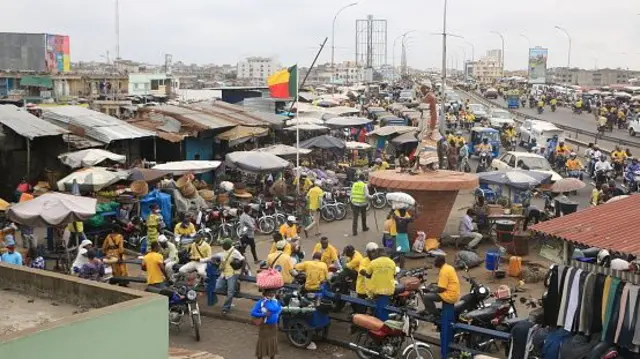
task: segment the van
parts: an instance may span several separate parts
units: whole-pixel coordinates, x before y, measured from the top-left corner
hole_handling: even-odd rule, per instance
[[[553,124],[549,122],[537,120],[525,120],[520,128],[520,145],[524,147],[529,148],[534,138],[538,146],[546,144],[548,140],[556,136],[558,137],[560,141],[565,141],[565,136],[564,131]]]

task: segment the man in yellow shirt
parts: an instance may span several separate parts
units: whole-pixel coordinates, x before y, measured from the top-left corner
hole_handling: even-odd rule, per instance
[[[373,314],[379,319],[384,321],[388,319],[388,312],[385,308],[390,302],[390,297],[395,293],[395,283],[396,265],[394,261],[386,255],[385,249],[380,248],[371,254],[371,260],[366,269],[361,270],[360,274],[365,276],[368,280],[366,282],[367,295],[376,301],[376,307]]]
[[[226,292],[226,298],[222,307],[222,314],[227,314],[230,309],[235,294],[236,286],[241,269],[237,269],[237,264],[241,264],[246,260],[237,249],[233,247],[233,243],[231,239],[225,239],[222,244],[223,252],[218,253],[215,257],[220,260],[220,264],[219,268],[221,273],[216,282],[215,292]]]
[[[176,224],[174,228],[174,234],[177,236],[192,236],[196,234],[196,230],[194,224],[192,223],[191,222],[189,218],[183,215],[181,219],[181,222]]]
[[[271,247],[269,253],[270,254],[276,253],[278,251],[277,246],[278,243],[283,240],[283,236],[279,233],[273,233],[273,242]],[[283,248],[283,252],[289,256],[291,256],[292,252],[292,248],[291,244],[287,241],[285,239],[284,244],[285,242],[285,247]]]
[[[70,237],[68,241],[68,247],[75,247],[79,245],[83,240],[87,239],[86,235],[84,234],[83,223],[82,221],[73,222],[68,224],[66,230],[70,232]]]
[[[276,252],[272,253],[267,256],[267,263],[269,267],[274,269],[280,272],[282,276],[283,280],[285,284],[289,284],[293,282],[293,278],[291,272],[293,269],[293,263],[290,256],[284,252],[285,245],[289,245],[286,241],[281,240],[275,244]]]
[[[322,199],[324,195],[324,191],[320,188],[321,182],[317,180],[314,185],[307,193],[307,202],[309,211],[311,216],[313,220],[305,229],[305,231],[310,231],[315,225],[316,231],[315,235],[320,236],[320,211],[322,203]]]
[[[306,174],[301,174],[300,177],[300,193],[305,193],[312,187],[314,183],[308,178]],[[298,185],[298,178],[294,179],[293,184],[293,185],[295,189]]]
[[[160,254],[160,244],[156,241],[151,244],[149,252],[143,257],[141,266],[143,271],[147,271],[147,286],[162,288],[166,286],[165,282],[168,277],[165,270],[163,254]]]
[[[371,242],[366,245],[366,256],[360,260],[357,269],[358,275],[356,281],[356,292],[359,298],[366,299],[367,295],[367,290],[366,283],[368,280],[366,275],[362,274],[364,269],[365,274],[368,266],[377,253],[379,247],[375,242]],[[353,309],[357,313],[366,313],[368,307],[364,306],[356,305],[352,304]]]
[[[571,152],[570,157],[567,161],[566,164],[567,169],[568,173],[568,176],[574,178],[579,178],[581,181],[583,178],[583,173],[584,167],[580,160],[577,158],[577,154],[575,152]]]
[[[297,221],[295,217],[293,216],[288,216],[287,219],[287,223],[282,224],[279,229],[279,232],[285,240],[290,240],[290,239],[298,236],[297,226],[296,225]]]
[[[423,301],[425,308],[425,312],[431,316],[432,320],[438,317],[439,313],[435,303],[438,302],[442,302],[450,304],[454,304],[460,299],[460,283],[454,267],[448,264],[446,264],[444,256],[437,256],[434,262],[434,266],[439,269],[439,273],[438,282],[436,288],[432,287],[430,292],[426,293],[423,297]]]
[[[338,261],[338,254],[337,249],[333,245],[329,244],[329,239],[325,236],[320,238],[320,242],[315,245],[313,252],[313,254],[319,253],[321,256],[321,261],[325,263],[329,267]]]
[[[327,280],[328,276],[328,268],[326,264],[320,260],[322,255],[319,253],[313,253],[313,261],[306,261],[299,263],[295,265],[295,270],[302,271],[306,273],[305,289],[308,292],[314,292],[319,290],[321,284]]]
[[[564,141],[560,141],[557,146],[555,150],[556,151],[556,155],[557,157],[561,156],[568,157],[570,153],[570,151],[569,147],[565,145]]]
[[[182,274],[187,274],[196,270],[202,278],[206,277],[206,272],[207,262],[211,256],[211,248],[209,244],[204,241],[204,237],[200,235],[196,235],[195,239],[189,248],[190,262],[181,267],[178,271]]]
[[[374,162],[375,163],[372,169],[373,169],[374,173],[376,171],[380,171],[387,170],[389,167],[389,163],[381,158],[376,158]]]

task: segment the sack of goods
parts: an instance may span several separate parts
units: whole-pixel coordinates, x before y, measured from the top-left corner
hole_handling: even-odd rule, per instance
[[[284,286],[284,282],[281,273],[273,268],[269,268],[261,271],[257,274],[256,281],[257,284],[260,289],[276,289],[280,288]]]
[[[393,209],[399,209],[413,207],[416,202],[414,198],[408,194],[401,192],[392,192],[386,194],[387,201],[390,203]]]
[[[227,192],[232,192],[234,188],[234,184],[232,182],[228,181],[224,181],[220,183],[220,187],[222,191]]]

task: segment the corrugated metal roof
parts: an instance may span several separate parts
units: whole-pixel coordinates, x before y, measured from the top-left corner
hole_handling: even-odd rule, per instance
[[[283,126],[284,122],[288,118],[286,117],[262,111],[258,111],[254,109],[229,103],[222,101],[215,101],[211,102],[199,102],[188,106],[234,122],[239,125],[250,126]]]
[[[557,237],[568,241],[590,246],[631,254],[640,254],[640,227],[635,225],[640,214],[640,193],[627,198],[582,210],[568,215],[537,224],[531,227],[532,231]]]
[[[180,120],[180,119],[188,121],[202,128],[200,130],[211,129],[231,128],[239,124],[229,119],[218,116],[198,110],[198,109],[180,106],[166,105],[161,106],[155,106],[149,109],[150,111],[162,113]]]
[[[75,133],[77,128],[82,130],[83,134],[76,133],[104,143],[109,143],[113,141],[147,137],[151,137],[155,135],[154,133],[131,125],[126,122],[99,112],[77,106],[62,106],[58,107],[45,108],[43,114],[43,118],[53,123],[69,129]]]
[[[22,136],[31,140],[38,137],[53,136],[69,133],[69,131],[50,123],[35,116],[24,110],[12,105],[0,105],[0,123],[14,131],[21,136]]]

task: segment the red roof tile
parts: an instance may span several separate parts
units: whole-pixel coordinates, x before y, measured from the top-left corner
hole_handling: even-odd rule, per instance
[[[631,254],[640,254],[640,226],[637,225],[637,221],[640,216],[640,193],[623,199],[582,210],[572,214],[537,224],[531,227],[532,231],[554,236],[571,242]]]

